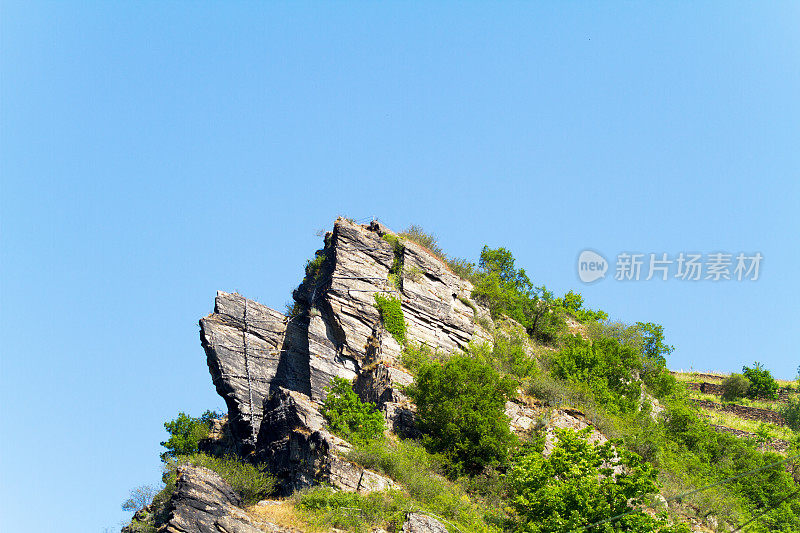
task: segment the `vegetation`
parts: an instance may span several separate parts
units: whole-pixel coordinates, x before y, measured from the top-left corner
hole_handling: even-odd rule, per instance
[[[585,526],[627,513],[623,518],[605,525],[601,531],[639,532],[644,533],[689,531],[686,526],[669,526],[665,518],[652,518],[636,507],[647,503],[646,497],[657,492],[658,486],[655,470],[637,455],[609,442],[599,445],[588,443],[588,429],[579,433],[569,430],[557,430],[557,443],[548,456],[543,455],[544,442],[541,438],[522,448],[509,471],[512,494],[511,502],[518,516],[516,531],[528,533],[545,533],[577,530]],[[624,473],[615,474],[613,467],[624,468]]]
[[[185,464],[208,468],[221,476],[239,495],[245,505],[252,505],[272,494],[275,488],[275,481],[266,471],[266,467],[262,465],[254,465],[232,456],[218,457],[201,453],[178,457],[174,464],[170,464],[169,469]]]
[[[353,442],[362,442],[381,438],[386,429],[383,414],[378,411],[373,404],[362,402],[353,390],[350,381],[335,376],[329,389],[321,410],[323,415],[328,423],[330,430]]]
[[[722,382],[722,399],[727,402],[732,402],[737,400],[746,396],[750,387],[750,382],[744,375],[733,373]]]
[[[800,432],[800,398],[794,398],[789,400],[780,410],[781,415],[783,416],[786,423],[793,431]]]
[[[472,297],[489,307],[493,319],[503,315],[507,316],[522,324],[533,338],[543,342],[553,343],[566,328],[565,313],[552,293],[543,286],[534,287],[525,270],[515,268],[515,260],[510,252],[504,248],[491,249],[484,245],[481,255],[478,269],[473,276],[474,288]]]
[[[123,510],[135,512],[139,511],[150,505],[158,491],[156,488],[151,485],[142,485],[131,490],[129,498],[123,502],[121,506]]]
[[[402,309],[402,303],[399,298],[392,296],[386,296],[376,292],[375,297],[375,305],[379,312],[383,324],[387,331],[401,344],[405,344],[406,340],[406,327]]]
[[[416,374],[416,382],[406,390],[416,403],[420,429],[425,434],[424,441],[430,451],[445,456],[452,473],[478,473],[486,467],[498,466],[506,461],[509,446],[514,442],[504,410],[506,400],[513,395],[515,384],[513,380],[503,377],[489,365],[469,355],[454,355],[443,363],[424,363]]]
[[[164,461],[181,455],[190,455],[198,452],[198,445],[200,441],[208,437],[213,419],[221,418],[223,414],[207,410],[198,418],[192,417],[183,412],[179,412],[178,417],[165,423],[164,427],[170,435],[168,440],[160,444],[168,450],[160,455]]]
[[[608,314],[600,310],[592,310],[583,308],[583,297],[579,294],[571,290],[561,298],[559,303],[567,313],[582,322],[599,321],[603,321],[608,319]]]
[[[402,289],[403,271],[404,246],[401,239],[396,235],[387,233],[382,236],[382,238],[393,246],[394,256],[392,265],[389,271],[389,279],[396,288]]]
[[[777,398],[778,384],[772,376],[770,371],[762,366],[760,362],[755,362],[752,368],[745,366],[743,368],[743,375],[749,380],[750,384],[746,395],[751,398],[773,399]]]

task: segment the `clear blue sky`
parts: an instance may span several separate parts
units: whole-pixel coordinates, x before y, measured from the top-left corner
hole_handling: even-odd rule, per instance
[[[195,414],[224,406],[211,385],[196,321],[211,311],[216,289],[235,291],[281,310],[321,240],[315,232],[330,228],[338,213],[358,218],[374,215],[395,230],[416,223],[437,234],[447,252],[475,260],[483,244],[509,247],[534,280],[561,294],[573,287],[617,320],[661,322],[675,348],[670,367],[734,371],[758,359],[783,378],[793,378],[798,364],[800,183],[800,13],[798,3],[485,3],[381,3],[3,2],[0,17],[0,205],[2,217],[0,530],[36,532],[99,532],[129,517],[119,507],[133,486],[158,482],[162,423],[183,410]],[[761,252],[765,259],[757,282],[617,282],[610,278],[584,287],[576,276],[575,258],[586,247],[613,257],[620,252]]]

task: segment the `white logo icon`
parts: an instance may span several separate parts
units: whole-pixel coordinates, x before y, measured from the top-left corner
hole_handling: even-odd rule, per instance
[[[585,250],[580,253],[578,260],[578,275],[580,280],[585,283],[591,283],[605,277],[608,267],[608,263],[602,255],[590,250]]]

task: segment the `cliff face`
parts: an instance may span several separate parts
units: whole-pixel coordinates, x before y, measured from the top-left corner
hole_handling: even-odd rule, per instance
[[[317,260],[293,295],[302,311],[292,318],[237,294],[217,293],[214,313],[200,320],[202,342],[214,384],[228,406],[231,430],[242,455],[256,452],[266,401],[281,388],[308,396],[312,403],[323,401],[326,388],[334,376],[357,380],[359,393],[366,399],[378,402],[397,421],[409,418],[403,410],[403,397],[392,388],[394,382],[406,382],[411,378],[396,367],[402,347],[384,327],[375,304],[376,293],[401,299],[408,340],[445,351],[466,347],[474,338],[492,339],[476,322],[476,311],[485,319],[489,319],[489,311],[474,303],[468,306],[472,285],[453,274],[441,260],[418,244],[404,239],[401,246],[394,243],[389,230],[377,222],[364,226],[338,218],[332,232],[326,235],[324,248],[317,252]]]

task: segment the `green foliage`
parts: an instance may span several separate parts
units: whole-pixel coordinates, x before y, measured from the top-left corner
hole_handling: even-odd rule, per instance
[[[601,531],[610,532],[622,531],[648,533],[689,531],[685,526],[669,526],[664,518],[653,518],[634,508],[647,502],[645,497],[658,491],[655,470],[637,455],[610,443],[595,445],[587,442],[588,429],[579,433],[569,430],[557,430],[558,441],[550,454],[545,457],[542,453],[543,445],[541,441],[523,448],[513,462],[508,473],[513,491],[512,504],[519,518],[518,531],[527,533],[564,532],[577,530],[584,526],[633,511],[622,519],[604,525]],[[625,474],[614,475],[612,468],[617,465],[625,466]]]
[[[298,507],[306,512],[313,524],[327,529],[331,527],[359,532],[368,532],[377,527],[391,528],[398,531],[402,528],[406,513],[411,504],[404,495],[398,491],[375,492],[366,494],[338,491],[330,487],[317,487],[299,496]]]
[[[531,336],[543,342],[553,343],[564,330],[566,326],[563,307],[544,286],[534,287],[524,269],[517,270],[511,252],[504,248],[491,249],[484,245],[479,264],[479,268],[474,277],[474,288],[472,297],[485,304],[489,308],[493,318],[498,318],[503,315],[508,316],[523,325]]]
[[[375,297],[375,305],[379,312],[382,322],[391,335],[401,344],[406,343],[406,327],[402,307],[402,303],[399,298],[392,296],[385,296],[376,292]]]
[[[365,467],[384,474],[399,482],[408,494],[414,508],[433,513],[447,521],[456,524],[461,532],[487,532],[496,529],[487,523],[487,514],[493,514],[493,510],[470,499],[467,493],[457,484],[442,476],[446,469],[442,458],[427,452],[423,446],[411,440],[405,440],[394,442],[384,440],[357,444],[347,458]]]
[[[640,330],[644,341],[643,350],[645,356],[650,362],[662,367],[666,365],[666,356],[674,351],[674,347],[665,343],[664,339],[663,326],[658,324],[650,323],[638,322],[634,325]]]
[[[334,432],[353,442],[367,441],[382,438],[385,430],[385,423],[383,415],[370,403],[362,402],[353,390],[350,382],[340,377],[334,377],[325,400],[321,409],[323,415],[327,421],[330,429]]]
[[[589,309],[583,308],[583,297],[579,294],[571,290],[560,299],[559,303],[566,312],[582,322],[597,321],[608,320],[608,314],[600,310],[594,311]]]
[[[510,375],[520,379],[529,377],[536,372],[536,361],[525,352],[525,339],[513,332],[508,334],[496,333],[492,344],[484,343],[478,344],[474,343],[470,345],[469,350],[470,354],[477,359],[486,363],[500,373]]]
[[[724,401],[731,402],[737,400],[746,396],[750,387],[750,381],[741,374],[733,373],[722,382],[722,398]]]
[[[275,479],[266,472],[267,467],[263,465],[255,465],[242,461],[238,458],[232,456],[218,457],[200,453],[187,456],[180,456],[175,463],[175,467],[182,464],[188,464],[207,468],[219,474],[239,495],[245,505],[252,505],[272,494],[275,488]]]
[[[641,392],[640,385],[631,379],[631,371],[641,369],[641,362],[639,354],[633,348],[623,345],[611,338],[602,338],[590,343],[577,336],[566,337],[564,345],[551,359],[551,371],[555,377],[576,383],[586,384],[592,390],[597,401],[612,412],[631,411],[637,407]]]
[[[743,366],[743,374],[750,382],[750,386],[746,395],[750,398],[776,399],[778,395],[777,392],[779,387],[778,384],[772,376],[770,371],[762,366],[760,362],[755,362],[752,368]]]
[[[449,460],[451,473],[477,473],[485,467],[502,464],[506,460],[508,449],[514,439],[509,429],[508,420],[504,413],[505,401],[514,394],[515,381],[503,377],[489,365],[468,355],[454,355],[442,364],[436,362],[424,364],[418,370],[415,383],[406,390],[416,403],[420,429],[425,435],[424,441],[431,452],[442,454]]]
[[[326,256],[323,251],[318,251],[314,258],[315,259],[308,260],[305,267],[305,277],[303,281],[304,283],[309,282],[315,283],[321,275],[324,262],[325,262]]]
[[[795,397],[797,398],[790,399],[781,407],[780,412],[784,418],[786,425],[796,432],[800,432],[800,397]]]
[[[194,418],[180,411],[176,419],[164,423],[164,427],[170,435],[169,440],[160,443],[168,450],[160,455],[165,462],[168,458],[173,458],[179,455],[190,455],[198,451],[198,445],[201,440],[207,438],[211,427],[212,420],[219,418],[223,415],[211,411],[207,411],[198,418]]]
[[[389,271],[389,279],[396,288],[402,289],[404,250],[404,246],[402,240],[396,235],[387,233],[382,236],[383,240],[389,243],[393,246],[394,256],[392,265]]]

